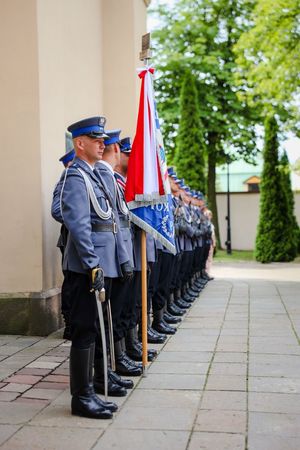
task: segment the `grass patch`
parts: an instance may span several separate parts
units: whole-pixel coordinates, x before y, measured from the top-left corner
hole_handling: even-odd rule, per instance
[[[233,261],[253,261],[255,260],[254,255],[254,251],[250,250],[251,251],[241,250],[232,250],[232,254],[227,254],[226,250],[217,250],[217,251],[214,257],[214,261],[218,262]]]

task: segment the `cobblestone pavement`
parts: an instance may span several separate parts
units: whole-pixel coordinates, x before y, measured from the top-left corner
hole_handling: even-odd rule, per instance
[[[214,272],[216,279],[207,285],[173,337],[164,345],[157,359],[149,368],[148,377],[135,380],[136,386],[125,399],[117,399],[120,408],[113,421],[92,420],[71,416],[68,383],[68,363],[69,343],[55,337],[0,336],[0,447],[6,450],[112,449],[133,450],[185,450],[300,450],[300,265],[294,264],[259,265],[255,263],[239,264],[215,264]]]

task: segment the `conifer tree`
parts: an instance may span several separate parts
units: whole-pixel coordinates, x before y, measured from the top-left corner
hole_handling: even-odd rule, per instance
[[[187,184],[193,189],[205,192],[205,143],[203,135],[203,126],[201,122],[199,107],[198,96],[195,80],[191,72],[187,71],[182,84],[180,100],[180,120],[174,160],[178,175],[184,178]]]
[[[278,127],[275,116],[265,118],[265,141],[263,154],[264,160],[264,164],[261,183],[260,214],[256,240],[255,256],[257,260],[264,263],[269,262],[292,261],[295,256],[296,244],[293,238],[293,227],[288,210],[288,206],[287,197],[283,188],[278,158]]]
[[[280,159],[280,166],[282,181],[282,185],[287,198],[288,207],[288,211],[294,232],[294,238],[296,242],[297,246],[297,251],[300,252],[300,229],[296,217],[294,213],[294,196],[291,185],[291,172],[288,157],[286,151],[284,151]]]

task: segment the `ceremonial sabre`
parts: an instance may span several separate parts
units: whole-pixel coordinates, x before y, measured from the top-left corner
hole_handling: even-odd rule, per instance
[[[111,304],[110,299],[108,299],[107,304],[107,312],[108,326],[109,338],[110,348],[110,352],[111,368],[114,373],[116,371],[115,356],[114,347],[113,330],[112,317],[111,308]]]
[[[108,401],[108,372],[107,351],[105,329],[105,328],[103,312],[102,304],[105,300],[105,290],[103,287],[100,291],[96,290],[94,291],[95,293],[97,307],[100,325],[101,339],[102,343],[103,357],[104,381],[104,389],[105,401]]]

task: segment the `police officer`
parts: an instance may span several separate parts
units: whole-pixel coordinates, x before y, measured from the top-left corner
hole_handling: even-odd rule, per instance
[[[95,163],[102,158],[104,147],[103,140],[106,136],[104,130],[105,118],[97,116],[79,121],[69,126],[68,130],[72,135],[76,156],[73,163],[65,172],[61,192],[61,210],[63,222],[68,230],[68,237],[64,254],[63,268],[68,274],[67,282],[71,300],[70,317],[71,339],[72,343],[70,353],[70,384],[72,399],[71,406],[72,414],[86,417],[107,419],[112,417],[112,413],[118,409],[114,403],[102,401],[96,394],[93,385],[93,367],[95,347],[95,343],[99,338],[98,318],[96,301],[94,290],[100,290],[108,285],[104,280],[104,275],[108,279],[121,273],[120,264],[118,260],[116,236],[114,232],[116,228],[111,208],[108,203],[107,195],[94,170]],[[91,203],[90,198],[93,194],[96,206]]]
[[[141,292],[141,276],[140,245],[141,239],[139,230],[137,226],[130,222],[130,214],[128,210],[125,214],[119,207],[119,213],[121,228],[126,237],[127,241],[131,240],[133,245],[134,272],[134,276],[130,285],[130,289],[127,289],[124,305],[120,318],[123,335],[125,339],[126,354],[134,361],[142,361],[142,345],[138,339],[137,326],[140,316]],[[126,204],[125,195],[125,190],[129,157],[131,153],[131,142],[130,137],[126,137],[120,140],[120,161],[115,167],[115,178],[117,182],[119,192],[121,196],[121,200]],[[158,355],[155,349],[148,349],[148,360],[151,361]]]
[[[174,316],[179,316],[185,315],[186,309],[182,304],[182,307],[179,306],[180,301],[176,304],[174,300],[174,291],[179,288],[178,281],[180,278],[180,271],[182,256],[184,249],[184,235],[182,227],[183,214],[182,209],[182,200],[180,196],[179,184],[180,182],[172,166],[168,170],[169,179],[172,196],[173,210],[175,234],[176,255],[173,255],[173,261],[169,291],[169,295],[167,301],[167,307],[169,312]]]
[[[129,227],[129,212],[126,204],[119,190],[114,174],[114,169],[116,165],[120,163],[120,130],[107,131],[108,137],[104,140],[105,148],[102,160],[96,165],[96,169],[108,188],[110,195],[113,207],[117,217],[121,232],[122,239],[127,261],[122,264],[122,270],[125,276],[114,278],[112,282],[111,295],[112,314],[113,320],[115,353],[116,357],[116,372],[120,375],[140,376],[142,372],[142,367],[128,357],[126,353],[124,332],[121,321],[121,316],[125,306],[128,294],[130,290],[133,276],[133,252],[131,235]]]
[[[64,224],[63,224],[60,207],[60,195],[63,182],[63,178],[62,178],[56,185],[54,189],[53,195],[52,208],[51,212],[53,217],[61,224],[60,235],[57,243],[57,247],[60,248],[62,255],[62,261],[63,263],[64,251],[67,240],[68,231]],[[64,280],[62,284],[61,291],[61,312],[65,322],[65,327],[63,335],[63,339],[70,339],[70,322],[69,318],[70,312],[70,299],[67,280],[68,273],[63,270]],[[75,156],[75,152],[73,148],[65,154],[58,160],[63,164],[65,168],[68,168],[72,163]]]

